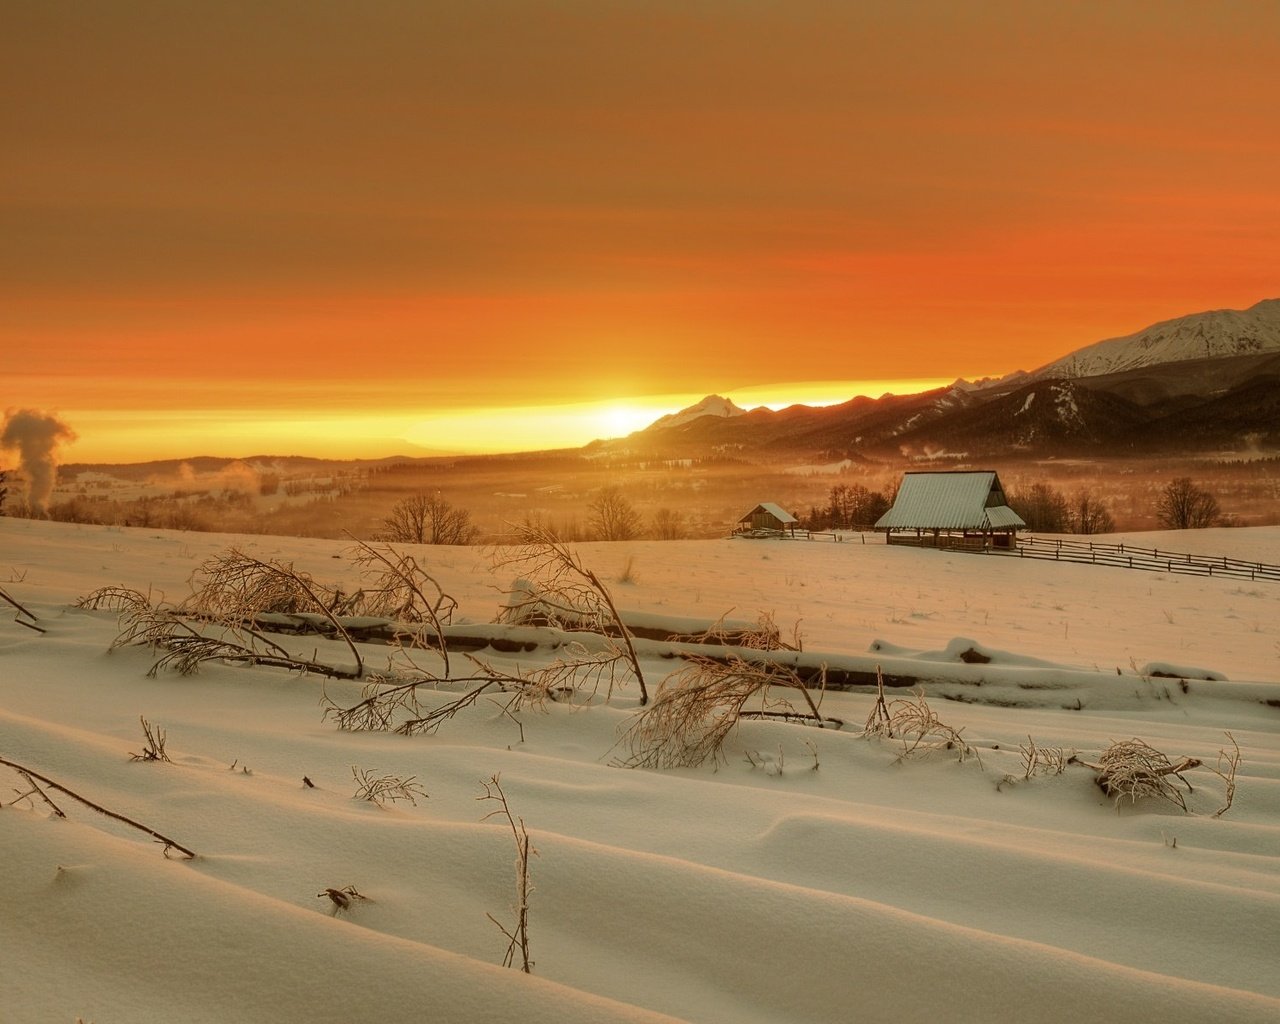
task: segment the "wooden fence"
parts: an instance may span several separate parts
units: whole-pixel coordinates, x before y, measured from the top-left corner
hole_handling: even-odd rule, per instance
[[[985,552],[1013,557],[1031,558],[1171,573],[1262,581],[1280,582],[1280,565],[1220,556],[1200,555],[1134,546],[1129,544],[1021,536],[1016,551],[992,550]]]

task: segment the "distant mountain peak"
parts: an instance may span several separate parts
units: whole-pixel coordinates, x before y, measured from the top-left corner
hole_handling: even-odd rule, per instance
[[[709,395],[693,405],[675,413],[662,416],[649,426],[646,430],[667,429],[681,426],[706,416],[713,416],[719,418],[729,418],[745,414],[746,410],[739,407],[731,400],[718,395]]]
[[[1036,370],[1031,376],[1036,379],[1094,377],[1152,366],[1196,359],[1212,359],[1280,352],[1280,299],[1265,299],[1244,310],[1221,309],[1197,313],[1156,323],[1131,335],[1103,340],[1077,350]]]

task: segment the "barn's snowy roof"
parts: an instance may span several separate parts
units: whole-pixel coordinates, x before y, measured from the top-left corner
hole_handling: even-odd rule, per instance
[[[762,511],[767,512],[783,524],[799,523],[797,518],[773,502],[762,502],[744,516],[739,522],[748,522],[755,513]]]
[[[1025,527],[1025,522],[1006,504],[1003,489],[994,470],[970,472],[925,472],[905,474],[893,506],[875,523],[875,529],[1003,530]]]

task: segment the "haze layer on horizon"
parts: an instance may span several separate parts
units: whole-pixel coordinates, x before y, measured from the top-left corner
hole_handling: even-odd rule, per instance
[[[70,458],[110,461],[206,451],[245,455],[341,441],[340,457],[386,454],[392,440],[443,451],[560,447],[553,424],[576,414],[585,441],[605,422],[634,427],[686,400],[770,384],[773,404],[813,399],[802,382],[941,381],[1035,367],[1089,342],[1205,308],[1242,307],[1276,294],[1280,246],[1280,6],[1178,2],[1077,5],[924,2],[880,5],[730,2],[618,4],[390,0],[357,6],[118,3],[90,6],[54,0],[0,10],[5,158],[0,168],[0,405],[56,409],[81,435]],[[480,446],[478,426],[487,420],[499,437]]]

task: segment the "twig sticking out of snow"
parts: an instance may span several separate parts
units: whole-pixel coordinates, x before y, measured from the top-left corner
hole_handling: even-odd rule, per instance
[[[530,961],[528,930],[529,896],[531,889],[529,882],[529,857],[538,853],[531,847],[528,833],[522,818],[513,817],[505,794],[500,786],[500,775],[496,774],[483,784],[486,793],[478,800],[494,800],[501,806],[484,817],[483,821],[496,816],[505,818],[511,830],[516,848],[516,923],[510,930],[490,914],[485,914],[510,941],[502,964],[507,967],[514,966],[516,951],[520,952],[523,973],[530,973],[534,961]]]
[[[1225,735],[1232,745],[1233,751],[1229,754],[1223,749],[1219,751],[1216,767],[1210,769],[1224,781],[1226,788],[1224,797],[1225,801],[1224,806],[1215,812],[1214,817],[1219,817],[1232,807],[1236,790],[1236,775],[1242,760],[1240,749],[1231,732],[1227,731]]]
[[[142,753],[131,753],[130,758],[134,761],[159,761],[169,763],[173,763],[165,750],[166,736],[165,731],[159,727],[154,727],[144,716],[140,716],[140,720],[146,742]]]

